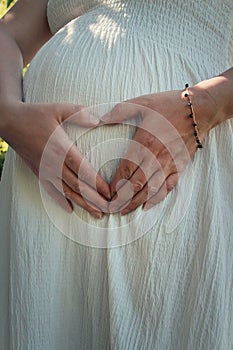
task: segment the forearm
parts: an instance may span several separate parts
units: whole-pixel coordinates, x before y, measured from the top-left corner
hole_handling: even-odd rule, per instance
[[[7,115],[5,112],[6,110],[6,106],[14,101],[22,101],[22,75],[23,61],[21,52],[19,48],[13,38],[0,26],[0,41],[2,49],[0,56],[0,108],[0,136],[4,137],[4,130],[6,130],[10,124],[11,115]]]
[[[0,92],[1,90],[0,99],[0,103],[4,105],[8,100],[15,100],[22,101],[22,76],[23,60],[21,52],[18,46],[12,37],[0,26],[0,41],[2,49],[0,56]]]
[[[0,22],[0,44],[1,48],[0,59],[0,136],[4,137],[5,132],[15,121],[16,116],[13,116],[11,105],[15,103],[20,103],[22,100],[22,69],[26,64],[30,62],[33,57],[44,43],[51,38],[51,34],[47,19],[47,4],[48,0],[20,0],[14,5],[2,19]]]
[[[193,87],[193,94],[200,97],[201,103],[212,104],[212,113],[207,120],[211,128],[233,117],[233,67],[228,70],[217,76],[207,80],[201,82]],[[204,97],[203,101],[201,96],[205,96]],[[200,117],[200,121],[203,116],[198,116]]]
[[[233,66],[232,68],[221,74],[217,77],[213,79],[213,86],[210,86],[209,89],[210,93],[216,102],[217,107],[219,110],[219,114],[221,114],[223,119],[222,121],[229,119],[233,117]]]

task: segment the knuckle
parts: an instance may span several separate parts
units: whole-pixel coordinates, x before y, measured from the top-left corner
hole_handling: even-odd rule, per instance
[[[133,191],[136,192],[140,191],[144,186],[143,182],[141,181],[137,181],[134,183],[132,183]]]
[[[121,168],[120,173],[121,178],[129,179],[131,175],[131,171],[129,167],[126,165]]]
[[[160,154],[159,159],[159,161],[161,169],[165,169],[164,170],[173,168],[174,166],[174,162],[172,158],[171,158],[169,154],[165,153],[167,154]]]
[[[74,183],[72,186],[73,191],[77,193],[80,193],[80,187],[78,183]]]
[[[74,161],[74,157],[70,154],[68,152],[66,159],[67,163],[73,168],[75,163]]]
[[[159,164],[160,165],[159,161],[157,157],[157,154],[151,152],[151,153],[146,154],[145,159],[148,164],[150,167],[151,168],[158,168]]]
[[[158,193],[161,187],[164,182],[164,177],[160,177],[158,173],[158,177],[157,175],[156,179],[151,179],[148,183],[148,194],[153,196]]]
[[[145,139],[144,143],[147,148],[151,148],[155,141],[155,139],[154,135],[153,135],[149,133],[147,133],[145,137]]]
[[[135,162],[136,164],[140,164],[138,163],[140,159],[150,159],[151,157],[151,152],[150,147],[149,147],[146,145],[140,142],[138,142],[135,146],[135,152],[137,159]]]
[[[164,169],[159,169],[155,174],[153,178],[154,183],[158,184],[157,185],[157,186],[160,185],[160,187],[162,183],[166,180],[167,176]],[[153,188],[153,185],[152,186]]]
[[[114,107],[112,111],[114,113],[119,114],[124,112],[126,108],[126,103],[117,103]]]
[[[158,186],[148,186],[148,194],[149,196],[153,196],[158,193],[159,187]]]
[[[66,188],[66,189],[63,190],[64,196],[69,199],[72,199],[72,191],[71,190]]]
[[[157,175],[160,171],[160,165],[157,160],[156,158],[152,158],[151,156],[151,159],[147,159],[147,160],[144,165],[143,163],[140,167],[141,171],[142,170],[147,182],[149,181],[152,176],[157,173]]]
[[[116,112],[120,112],[122,108],[122,104],[121,103],[117,103],[112,110],[112,111],[118,113]]]

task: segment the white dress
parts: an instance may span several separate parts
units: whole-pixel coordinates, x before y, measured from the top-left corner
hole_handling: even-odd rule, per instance
[[[116,213],[97,221],[77,206],[73,214],[66,214],[39,188],[37,179],[12,149],[8,153],[0,189],[1,198],[0,209],[0,350],[17,350],[169,350],[228,350],[233,349],[233,217],[232,213],[233,193],[232,179],[233,169],[233,119],[211,130],[204,143],[204,149],[196,154],[193,162],[185,171],[177,189],[152,210],[145,212],[139,207],[135,213],[122,217]],[[56,33],[34,58],[24,80],[25,102],[71,102],[93,107],[94,111],[100,114],[114,103],[143,94],[173,89],[182,89],[186,82],[192,84],[220,73],[233,65],[233,0],[227,0],[172,0],[50,0],[48,4],[48,20],[52,32]],[[69,126],[67,131],[96,168],[106,180],[110,181],[117,167],[119,157],[123,155],[135,130],[135,126],[117,125],[97,128],[85,134],[81,128]]]

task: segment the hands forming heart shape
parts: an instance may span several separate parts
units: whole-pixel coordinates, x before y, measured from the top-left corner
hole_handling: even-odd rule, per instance
[[[140,206],[147,210],[163,200],[166,196],[177,184],[179,176],[193,157],[197,149],[194,135],[193,122],[190,116],[190,109],[184,96],[184,91],[177,90],[142,96],[118,104],[108,113],[103,116],[96,126],[128,122],[132,118],[140,116],[141,121],[126,153],[122,159],[111,184],[106,183],[102,177],[96,172],[87,159],[80,154],[76,146],[71,147],[66,157],[62,172],[62,187],[61,180],[52,185],[50,168],[48,163],[48,179],[42,179],[44,186],[61,206],[72,212],[72,202],[78,204],[96,218],[101,218],[105,214],[119,213],[123,215],[128,214]],[[205,99],[202,94],[203,103],[197,97],[197,114],[199,134],[201,142],[206,133],[212,126],[209,120],[213,120],[214,108],[212,101]],[[83,120],[79,117],[76,122],[84,126],[90,126],[83,114]],[[206,116],[200,119],[200,115]]]
[[[82,207],[95,217],[100,219],[104,214],[119,213],[123,215],[131,212],[141,205],[145,209],[149,209],[159,202],[176,186],[180,174],[193,157],[197,149],[193,129],[193,121],[189,117],[190,109],[184,96],[184,91],[177,90],[142,96],[117,104],[110,112],[99,119],[90,115],[82,106],[67,104],[41,104],[19,103],[10,106],[8,110],[15,121],[3,136],[10,145],[23,159],[40,180],[41,184],[49,195],[62,207],[68,212],[72,212],[73,208],[72,202]],[[125,155],[122,159],[110,185],[106,183],[70,139],[63,128],[63,124],[70,121],[83,127],[91,128],[109,124],[124,123],[140,115],[141,122]],[[208,94],[197,86],[191,89],[192,96],[201,142],[205,135],[215,124],[216,107]],[[40,168],[45,148],[46,148],[46,159],[43,165],[43,173]],[[58,160],[63,158],[62,169]],[[50,140],[50,147],[46,147],[48,140]],[[54,133],[56,129],[56,137],[51,137]]]

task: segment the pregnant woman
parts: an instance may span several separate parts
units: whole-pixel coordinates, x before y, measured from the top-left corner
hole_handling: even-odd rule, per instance
[[[10,144],[0,188],[0,349],[57,350],[74,349],[85,350],[224,349],[233,349],[233,220],[232,216],[233,130],[233,0],[188,1],[168,0],[45,0],[35,1],[19,0],[0,23],[0,136]],[[30,66],[21,84],[21,68],[30,62]]]

